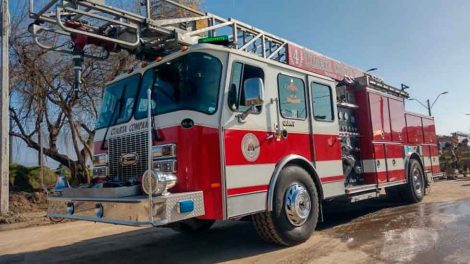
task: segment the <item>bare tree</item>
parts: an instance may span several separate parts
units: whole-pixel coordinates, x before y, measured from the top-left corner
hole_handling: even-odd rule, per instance
[[[11,81],[11,98],[10,113],[13,125],[11,129],[11,135],[24,141],[28,147],[40,151],[38,136],[42,124],[46,129],[47,139],[43,150],[44,154],[71,170],[72,176],[75,183],[90,182],[90,173],[87,167],[93,154],[94,124],[98,116],[98,110],[106,80],[110,79],[136,64],[136,59],[125,52],[112,54],[107,61],[85,60],[83,75],[83,82],[79,100],[75,99],[73,87],[73,67],[70,56],[44,50],[35,45],[28,30],[27,6],[25,1],[23,9],[13,12],[10,43],[11,51],[10,71]],[[58,146],[60,137],[65,135],[73,147],[73,155]],[[158,9],[164,7],[154,6],[156,12],[163,12],[170,16],[178,16],[185,15],[174,9]],[[200,0],[180,0],[181,3],[189,4],[193,7],[200,7]]]
[[[12,19],[12,32],[10,42],[11,62],[11,74],[12,84],[10,113],[13,124],[11,135],[21,139],[31,148],[39,150],[38,134],[43,121],[47,132],[47,143],[43,150],[44,154],[70,169],[75,183],[89,182],[90,177],[87,165],[93,153],[94,123],[98,114],[98,108],[106,80],[115,76],[132,64],[133,60],[127,53],[113,54],[106,62],[85,59],[83,75],[83,85],[79,100],[75,98],[73,88],[73,71],[70,56],[47,51],[40,48],[33,42],[25,24],[26,12],[16,12]],[[73,146],[73,155],[60,148],[58,142],[60,136],[66,134]]]

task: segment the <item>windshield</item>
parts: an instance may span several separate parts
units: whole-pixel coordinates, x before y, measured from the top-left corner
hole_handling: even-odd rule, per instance
[[[105,90],[96,127],[98,129],[123,123],[128,121],[132,116],[138,90],[140,78],[140,75],[133,75],[112,84],[108,87]]]
[[[147,117],[147,91],[148,87],[152,87],[152,103],[151,105],[153,114],[161,114],[181,110],[192,110],[208,114],[214,114],[217,110],[218,97],[220,85],[222,66],[218,59],[210,55],[202,53],[191,53],[148,70],[144,73],[136,115],[136,119],[141,119]]]

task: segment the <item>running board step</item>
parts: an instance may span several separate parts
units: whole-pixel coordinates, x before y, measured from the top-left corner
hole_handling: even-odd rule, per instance
[[[378,198],[380,194],[379,192],[373,191],[374,192],[369,192],[352,196],[350,202],[352,203],[359,202],[365,200],[376,198]]]
[[[353,194],[365,192],[372,191],[379,192],[380,190],[377,185],[378,184],[367,184],[369,185],[364,185],[356,186],[346,187],[346,194],[350,195]]]

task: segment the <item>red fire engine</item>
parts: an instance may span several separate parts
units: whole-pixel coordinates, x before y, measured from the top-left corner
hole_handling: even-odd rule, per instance
[[[258,232],[266,240],[285,245],[301,243],[311,235],[322,213],[322,206],[325,201],[345,198],[351,202],[378,197],[382,189],[395,199],[410,203],[421,201],[434,176],[440,172],[433,118],[405,112],[404,102],[409,96],[405,90],[392,87],[376,77],[350,66],[233,19],[228,20],[189,8],[170,0],[158,1],[182,10],[180,18],[156,18],[150,1],[146,2],[147,14],[143,16],[90,0],[54,0],[38,9],[32,1],[31,16],[36,22],[30,27],[37,43],[45,48],[74,55],[77,91],[79,88],[83,58],[105,59],[108,53],[126,50],[149,62],[141,68],[116,78],[107,85],[96,129],[93,184],[87,188],[58,188],[49,197],[48,216],[125,225],[171,226],[186,232],[207,230],[215,220],[239,219],[251,216]],[[40,41],[43,33],[57,35],[69,44],[52,46]]]

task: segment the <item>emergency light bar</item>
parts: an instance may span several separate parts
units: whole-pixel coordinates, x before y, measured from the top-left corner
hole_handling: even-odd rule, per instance
[[[230,40],[229,36],[225,35],[223,36],[222,36],[202,38],[198,40],[198,43],[202,44],[207,43],[213,44],[220,45],[228,46],[230,44]]]

